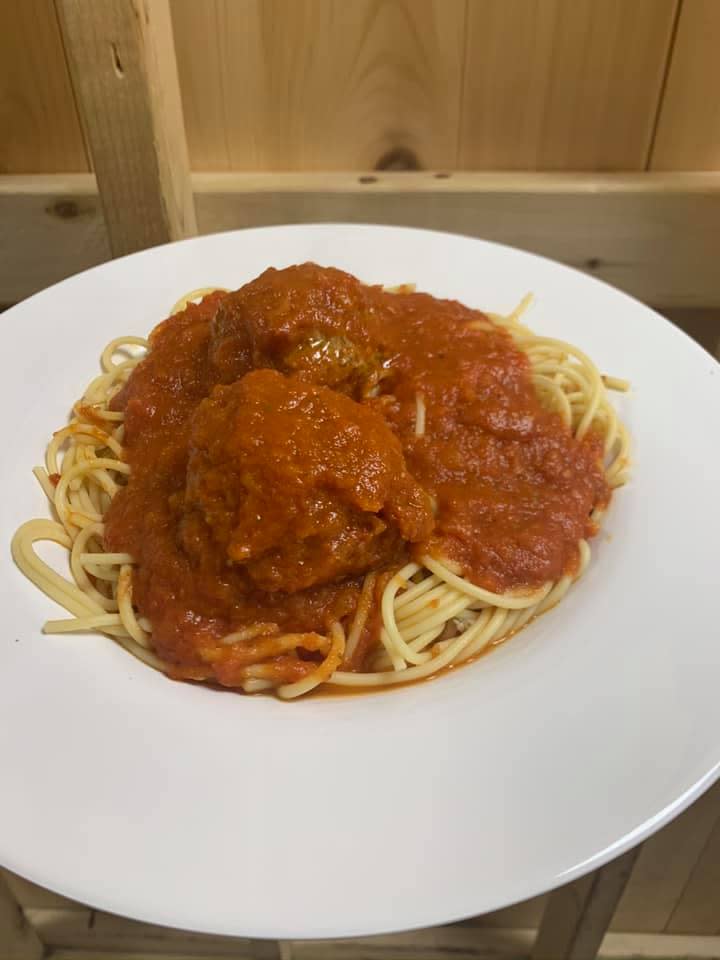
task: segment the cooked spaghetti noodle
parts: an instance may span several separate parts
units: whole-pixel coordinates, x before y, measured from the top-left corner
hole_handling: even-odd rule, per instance
[[[45,466],[34,470],[57,519],[28,521],[16,532],[11,548],[17,565],[41,590],[72,614],[72,619],[49,620],[44,627],[46,633],[103,632],[147,664],[176,678],[226,683],[250,693],[270,691],[285,699],[296,698],[323,684],[340,687],[380,687],[427,678],[446,668],[474,658],[559,602],[590,561],[587,537],[580,536],[557,578],[498,590],[467,570],[468,564],[439,552],[431,537],[406,533],[410,521],[398,520],[404,540],[416,539],[410,555],[394,543],[392,556],[405,556],[400,564],[369,561],[364,572],[350,566],[345,580],[337,571],[307,587],[290,587],[277,579],[277,569],[253,574],[267,597],[281,584],[291,596],[310,592],[316,606],[334,589],[321,630],[302,615],[295,630],[287,601],[266,604],[268,616],[255,612],[218,635],[195,641],[192,657],[164,658],[154,640],[155,622],[133,598],[140,559],[109,544],[106,527],[110,507],[117,493],[133,482],[125,443],[126,411],[119,401],[149,348],[148,340],[131,336],[114,339],[101,354],[102,373],[92,381],[73,410],[72,422],[55,433],[46,451]],[[601,375],[586,354],[564,341],[534,335],[520,321],[531,301],[527,296],[509,317],[467,311],[461,315],[466,329],[497,338],[509,334],[514,349],[527,358],[532,386],[544,411],[552,413],[571,443],[596,443],[608,492],[626,482],[629,459],[628,435],[607,397],[607,389],[627,390],[625,382]],[[345,416],[356,437],[365,429],[365,404],[385,411],[395,396],[383,388],[392,380],[390,363],[368,373],[366,359],[352,355],[352,370],[363,369],[363,382],[337,388],[361,399],[357,402],[323,388],[297,387],[295,367],[290,373],[297,395],[292,403],[338,404],[330,419]],[[407,454],[411,443],[422,444],[433,424],[427,392],[418,388],[408,401]],[[68,550],[71,579],[60,575],[36,554],[35,542],[51,540]],[[483,428],[492,441],[514,451],[530,428],[521,422],[511,440],[502,439],[509,427]],[[222,299],[216,290],[204,289],[181,297],[171,313],[180,315],[194,299],[206,297],[213,315]],[[609,499],[609,494],[595,494],[588,529],[593,534]],[[438,514],[437,495],[407,486],[407,497],[425,496],[427,516]],[[190,471],[198,449],[207,457],[198,427],[192,434]],[[277,390],[280,384],[254,373],[255,389]],[[312,357],[327,347],[313,332]],[[401,286],[396,298],[420,296]],[[293,354],[293,363],[306,363],[306,354]],[[562,475],[557,483],[561,490],[569,483]],[[384,511],[399,511],[389,499]],[[189,521],[183,513],[180,528],[185,531]],[[245,554],[231,544],[241,561]]]

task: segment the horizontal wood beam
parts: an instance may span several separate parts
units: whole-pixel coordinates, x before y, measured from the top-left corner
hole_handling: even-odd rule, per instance
[[[565,262],[615,285],[646,302],[662,306],[720,306],[720,173],[690,174],[597,174],[376,173],[262,174],[193,174],[191,178],[200,233],[273,224],[311,222],[370,222],[426,227],[476,236],[517,246]],[[14,302],[65,277],[110,258],[110,249],[94,177],[89,174],[0,177],[0,303]]]
[[[529,956],[536,933],[534,929],[485,929],[464,925],[453,925],[409,933],[341,941],[296,941],[283,944],[283,960],[396,960],[400,957],[469,960],[518,960]],[[52,960],[149,960],[181,960],[195,956],[198,960],[251,958],[238,940],[221,947],[211,938],[197,935],[184,941],[177,939],[176,931],[168,931],[167,941],[140,939],[129,936],[103,947],[93,943],[89,934],[78,940],[75,947],[55,947],[51,954]],[[680,957],[701,960],[717,960],[720,949],[720,936],[608,933],[599,954],[601,960],[626,960],[631,957],[652,960],[676,960]]]

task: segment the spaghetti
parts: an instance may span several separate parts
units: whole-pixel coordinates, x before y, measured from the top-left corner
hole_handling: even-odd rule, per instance
[[[134,383],[133,373],[155,346],[136,336],[113,339],[101,355],[102,373],[93,380],[73,410],[72,422],[55,433],[46,451],[45,466],[34,470],[57,519],[32,519],[19,528],[11,544],[17,566],[41,590],[72,614],[72,619],[47,621],[45,633],[104,632],[147,664],[176,678],[226,683],[250,693],[272,691],[285,700],[296,698],[323,684],[338,687],[383,687],[431,677],[445,668],[471,660],[559,602],[590,562],[588,537],[579,536],[555,579],[494,589],[491,577],[474,576],[466,557],[438,551],[434,535],[407,533],[417,517],[397,520],[405,546],[400,550],[386,529],[372,545],[392,543],[390,555],[403,557],[401,564],[369,560],[365,570],[341,566],[307,586],[272,580],[284,555],[271,568],[246,566],[267,598],[279,582],[292,599],[267,603],[267,617],[257,610],[219,634],[195,641],[192,656],[168,658],[154,636],[159,626],[145,608],[151,604],[134,600],[142,559],[109,543],[107,521],[115,496],[134,482],[126,444],[126,410],[120,402]],[[494,337],[513,362],[528,364],[516,377],[527,379],[558,436],[567,434],[566,444],[594,444],[607,493],[596,478],[587,533],[595,532],[613,489],[626,482],[629,459],[629,437],[607,397],[607,390],[627,390],[626,382],[602,376],[584,353],[566,342],[535,335],[520,322],[531,301],[527,296],[509,317],[464,310],[460,317],[468,336]],[[248,374],[257,389],[285,389],[288,375],[294,386],[293,403],[336,404],[327,420],[345,415],[356,436],[362,436],[366,405],[379,410],[402,437],[404,454],[422,471],[421,448],[433,431],[432,398],[447,395],[414,386],[412,396],[391,406],[404,387],[389,362],[368,374],[366,361],[347,334],[353,351],[343,342],[342,371],[363,369],[363,383],[353,380],[322,387],[296,386],[307,373],[307,354],[295,350],[281,386],[261,372]],[[510,440],[506,423],[471,434],[500,447],[503,455],[516,450],[529,426],[520,419]],[[445,487],[437,484],[427,493],[403,487],[408,498],[426,497],[417,513],[442,518],[450,500]],[[35,544],[48,539],[67,549],[72,580],[60,575],[37,555]],[[214,319],[223,296],[214,288],[186,294],[173,308],[173,316],[193,311],[188,305],[199,298]],[[306,612],[293,614],[292,597],[312,595],[313,611],[325,602],[318,626]],[[403,287],[391,294],[414,310],[432,300]],[[312,358],[340,348],[314,332]],[[190,471],[199,452],[208,459],[197,424],[192,435]],[[189,493],[185,493],[181,527],[187,535]],[[581,496],[561,477],[557,487],[568,490],[567,500]],[[212,391],[225,404],[233,384]],[[243,559],[250,548],[232,543],[228,549]],[[397,511],[389,494],[381,513]],[[556,457],[559,440],[544,458]],[[297,570],[306,562],[293,555]],[[590,454],[577,464],[592,463]],[[215,334],[222,326],[213,319]]]

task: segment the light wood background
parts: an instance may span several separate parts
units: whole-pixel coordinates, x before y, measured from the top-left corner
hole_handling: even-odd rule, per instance
[[[172,0],[172,13],[191,165],[194,170],[288,171],[394,169],[627,171],[720,169],[720,3],[716,0]],[[73,96],[53,0],[4,0],[0,5],[0,173],[80,172],[89,170],[89,160]]]
[[[441,228],[516,244],[586,270],[661,309],[720,307],[720,55],[720,0],[169,0],[199,232],[270,223],[347,219]],[[0,304],[13,302],[68,275],[133,246],[120,244],[97,200],[92,173],[89,144],[94,142],[97,172],[107,198],[136,166],[132,140],[114,142],[129,125],[93,111],[86,137],[75,102],[87,73],[64,45],[57,15],[62,0],[0,0],[0,219]],[[686,317],[715,353],[720,335],[720,314]],[[110,36],[97,35],[88,63],[116,68]],[[76,66],[74,91],[67,60]],[[554,185],[533,177],[559,176]]]

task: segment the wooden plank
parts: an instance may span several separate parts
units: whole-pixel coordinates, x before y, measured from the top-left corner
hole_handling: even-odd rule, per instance
[[[518,903],[506,908],[473,918],[462,922],[466,925],[483,930],[490,929],[531,929],[539,927],[547,903],[548,895],[546,894]]]
[[[470,0],[459,163],[465,169],[614,170],[645,170],[678,0],[532,0]]]
[[[201,233],[281,223],[336,221],[391,223],[433,228],[483,237],[534,251],[585,270],[649,303],[664,306],[720,306],[720,272],[716,269],[720,247],[720,174],[645,174],[629,175],[551,174],[456,174],[441,178],[429,173],[366,174],[195,174],[192,178]],[[0,304],[16,301],[62,278],[108,258],[109,250],[92,177],[79,175],[72,177],[0,177],[0,218],[7,228],[0,232]]]
[[[99,185],[112,253],[116,256],[196,233],[196,227],[170,18],[168,0],[93,0],[92,5],[80,0],[57,0],[70,68],[88,138]]]
[[[282,956],[282,960],[397,960],[402,957],[410,957],[415,960],[472,960],[499,958],[526,957],[532,943],[533,931],[490,931],[473,944],[463,932],[458,936],[457,927],[449,926],[431,932],[436,946],[427,946],[427,932],[378,938],[362,938],[352,941],[295,942],[292,946],[292,953]],[[608,934],[601,950],[600,957],[609,960],[632,958],[655,958],[659,960],[676,960],[681,957],[702,960],[716,960],[720,953],[720,938],[684,936],[633,934]],[[147,954],[140,952],[93,951],[91,955],[85,950],[60,949],[52,953],[52,960],[147,960]],[[182,960],[185,953],[152,954],[153,960]]]
[[[45,954],[44,946],[37,934],[27,922],[19,905],[13,896],[4,878],[0,875],[0,946],[3,960],[40,960]]]
[[[427,168],[456,166],[466,0],[396,0],[392,4],[371,0],[235,0],[231,4],[217,0],[174,0],[172,7],[192,169],[224,169],[272,171],[368,169],[385,165]]]
[[[567,957],[593,887],[593,875],[591,874],[561,887],[550,893],[537,935],[532,948],[531,960],[543,960],[546,956],[552,960],[562,960]]]
[[[651,168],[657,170],[720,170],[720,99],[717,94],[720,84],[720,4],[715,0],[684,0],[681,10],[675,43],[660,114],[656,138],[651,160]]]
[[[296,941],[292,943],[292,960],[396,960],[400,957],[410,957],[414,960],[491,960],[495,958],[513,958],[526,960],[531,950],[535,934],[534,930],[470,930],[462,925],[456,924],[408,933],[340,941]],[[720,954],[720,937],[706,937],[609,933],[603,942],[599,956],[603,958],[667,958],[692,957],[717,959]]]
[[[225,97],[226,51],[228,47],[240,56],[245,34],[241,30],[240,37],[233,42],[222,40],[220,22],[225,11],[216,0],[205,0],[201,3],[191,0],[171,0],[171,12],[188,150],[192,170],[231,170],[231,162],[227,128],[229,122]],[[234,15],[237,20],[243,15],[249,22],[251,9],[241,0],[240,8]],[[257,88],[253,82],[252,93]]]
[[[592,874],[558,889],[551,894],[532,952],[532,960],[594,960],[613,917],[614,913],[631,873],[640,848],[635,848],[607,864]]]
[[[94,949],[90,952],[83,948],[62,948],[52,952],[50,960],[188,960],[188,957],[195,957],[195,960],[211,960],[212,955],[206,954],[195,955],[184,952],[176,952],[148,953],[144,950],[114,950]],[[223,955],[230,960],[256,960],[251,956],[235,952]]]
[[[667,924],[666,929],[669,933],[716,934],[720,929],[720,821],[717,821],[683,891],[678,903]]]
[[[627,887],[619,904],[611,926],[612,930],[641,932],[660,932],[664,930],[678,904],[692,872],[714,827],[720,820],[720,782],[709,790],[686,811],[647,841],[640,852]],[[713,318],[715,339],[720,342],[720,311],[716,311]],[[720,907],[720,886],[707,891]],[[681,932],[700,933],[705,932],[693,928]],[[677,311],[675,317],[671,312],[670,319],[678,320]]]
[[[720,938],[714,937],[669,935],[665,934],[660,935],[613,933],[608,933],[602,945],[599,956],[603,958],[626,958],[644,957],[659,960],[678,960],[678,958],[706,958],[706,960],[716,960],[720,955]]]
[[[8,2],[0,3],[0,126],[3,132],[0,142],[0,173],[55,171],[87,171],[89,166],[54,7],[53,0],[24,0],[18,3]]]
[[[35,884],[7,870],[0,868],[0,875],[5,881],[13,897],[23,910],[35,908],[58,909],[84,911],[88,909],[85,905],[53,892]]]
[[[189,954],[185,952],[155,952],[149,953],[142,949],[138,951],[131,949],[114,950],[94,949],[90,952],[83,948],[63,948],[53,951],[49,960],[187,960],[193,956],[196,960],[210,960],[217,956],[224,956],[231,960],[256,960],[255,956],[251,954],[234,952],[223,954]]]
[[[398,934],[340,940],[316,941],[292,941],[292,960],[395,960],[405,957],[415,960],[477,960],[481,958],[502,957],[508,960],[527,960],[534,937],[534,930],[476,930],[461,924],[453,924]]]
[[[3,225],[0,235],[0,303],[11,304],[73,274],[110,259],[110,249],[94,176],[87,174],[31,178],[25,177],[0,178],[0,221]]]
[[[687,308],[672,308],[665,310],[665,316],[698,342],[716,358],[720,361],[720,310],[716,308],[697,309]]]
[[[456,174],[441,180],[430,174],[380,174],[369,184],[366,177],[347,175],[287,176],[196,175],[194,182],[198,197],[198,216],[201,233],[249,225],[319,221],[352,221],[399,224],[451,231],[515,245],[584,269],[650,303],[711,306],[720,303],[720,275],[716,269],[720,243],[720,177],[708,173],[699,177],[653,176],[645,174],[621,176]]]
[[[76,910],[32,908],[25,912],[28,921],[51,951],[63,949],[85,950],[88,956],[96,957],[96,951],[137,952],[149,957],[158,954],[176,953],[188,957],[231,957],[235,960],[279,960],[280,955],[277,941],[217,936],[195,933],[137,921],[99,911],[88,910],[83,913]]]

